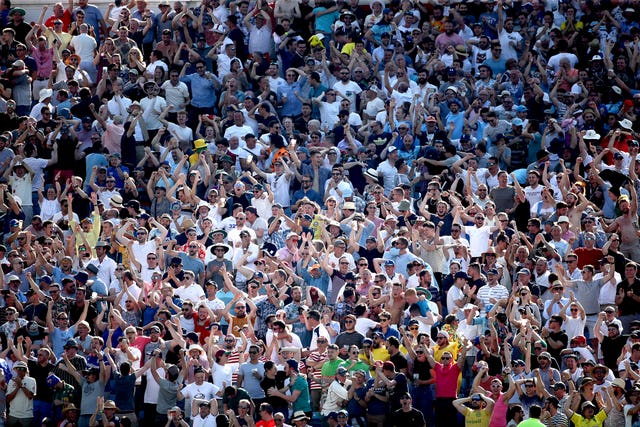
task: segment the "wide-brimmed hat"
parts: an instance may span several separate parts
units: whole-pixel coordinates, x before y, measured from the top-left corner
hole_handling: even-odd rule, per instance
[[[223,239],[226,239],[228,234],[225,229],[219,228],[214,230],[210,233],[212,236],[217,233],[221,233],[223,235]]]
[[[79,409],[72,403],[68,403],[62,410],[62,414],[64,415],[69,411],[79,411]]]
[[[122,208],[123,206],[123,200],[122,196],[116,194],[109,199],[109,203],[112,207],[117,208]]]
[[[49,88],[44,88],[40,90],[39,95],[39,102],[41,103],[48,98],[52,96],[53,92],[53,90]]]
[[[370,168],[364,172],[364,176],[369,178],[375,181],[375,182],[379,182],[379,175],[376,169]]]
[[[291,419],[292,422],[306,420],[308,421],[310,418],[302,411],[295,411]]]
[[[25,9],[18,7],[14,8],[13,8],[9,11],[8,16],[12,16],[17,13],[18,14],[22,15],[20,16],[25,16],[26,14],[26,13]]]
[[[230,249],[231,248],[227,245],[223,243],[216,243],[210,247],[210,252],[213,254],[215,254],[215,249],[221,248],[224,249],[225,253],[226,254]]]
[[[620,126],[625,129],[630,130],[632,129],[633,123],[628,119],[624,119],[619,122],[619,124]]]
[[[108,400],[104,402],[104,409],[114,409],[117,411],[120,409],[118,408],[113,400]]]

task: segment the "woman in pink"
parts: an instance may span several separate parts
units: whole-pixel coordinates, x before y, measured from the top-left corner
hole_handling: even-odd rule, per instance
[[[457,415],[453,402],[457,397],[458,387],[458,378],[462,371],[465,361],[467,351],[471,343],[465,338],[461,338],[462,347],[459,352],[457,362],[453,364],[453,357],[451,353],[447,351],[443,352],[439,364],[433,357],[433,349],[430,350],[428,358],[429,362],[433,368],[435,375],[436,383],[435,422],[436,427],[444,427],[451,424],[451,420],[455,420]]]
[[[494,378],[490,380],[489,390],[487,390],[480,385],[481,378],[484,378],[488,371],[488,367],[484,364],[479,370],[472,387],[472,393],[483,393],[493,399],[495,403],[492,412],[489,427],[506,427],[507,423],[507,418],[508,402],[514,394],[516,390],[515,386],[515,382],[511,377],[510,386],[506,393],[502,393],[502,382],[499,378]]]

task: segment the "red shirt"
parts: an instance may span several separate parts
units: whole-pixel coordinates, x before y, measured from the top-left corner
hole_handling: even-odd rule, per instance
[[[62,18],[58,18],[54,16],[49,17],[45,22],[44,25],[49,28],[54,29],[54,22],[59,19],[62,21],[62,30],[63,32],[67,32],[72,20],[72,18],[71,14],[68,9],[65,9],[64,13]]]
[[[579,247],[574,250],[574,252],[578,257],[577,264],[579,269],[581,269],[586,265],[598,266],[600,260],[604,256],[601,250],[594,247],[593,249],[589,249],[585,247]]]
[[[436,398],[457,398],[458,380],[461,371],[456,362],[445,367],[442,363],[436,363],[434,370],[436,375]]]
[[[197,319],[196,320],[194,326],[194,332],[195,332],[199,334],[199,342],[202,346],[203,345],[205,344],[211,332],[210,328],[209,327],[211,322],[209,318],[203,323],[205,324],[200,325]]]
[[[267,421],[263,420],[256,422],[256,427],[275,427],[275,422],[273,418],[272,419]]]
[[[151,343],[151,338],[146,336],[137,336],[131,346],[136,348],[140,350],[142,356],[142,360],[140,362],[142,367],[143,363],[144,365],[145,353],[145,347],[150,341]]]

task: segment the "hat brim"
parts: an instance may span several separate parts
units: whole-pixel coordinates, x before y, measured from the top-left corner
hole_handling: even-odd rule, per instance
[[[220,244],[216,244],[216,245],[211,246],[210,251],[213,254],[215,254],[215,249],[218,248],[223,248],[225,251],[225,255],[230,250],[229,246]]]

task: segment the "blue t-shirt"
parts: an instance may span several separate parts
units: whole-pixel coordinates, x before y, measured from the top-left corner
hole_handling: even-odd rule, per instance
[[[331,27],[339,17],[339,13],[336,9],[335,11],[319,16],[316,15],[315,20],[315,30],[318,32],[329,33],[333,32]],[[328,9],[325,7],[317,7],[312,10],[315,15],[318,12],[326,11]]]
[[[71,326],[66,330],[62,330],[56,327],[51,335],[52,344],[52,348],[56,357],[61,357],[64,349],[64,346],[69,339],[72,339],[75,334],[75,327]]]

